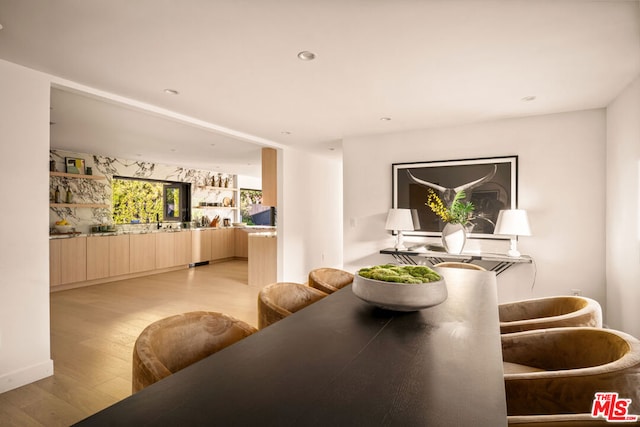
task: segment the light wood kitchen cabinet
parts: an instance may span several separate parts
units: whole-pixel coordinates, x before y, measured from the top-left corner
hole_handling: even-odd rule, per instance
[[[73,237],[75,238],[60,239],[60,284],[67,284],[86,280],[86,267],[87,263],[86,252],[86,237]]]
[[[175,240],[174,235],[176,233],[156,233],[156,268],[166,268],[170,267],[174,265],[174,244]]]
[[[184,231],[180,232],[170,233],[174,235],[174,266],[187,265],[191,263],[192,254],[192,233],[189,231]]]
[[[192,230],[191,235],[192,242],[191,259],[191,263],[198,263],[208,261],[212,259],[211,244],[211,236],[212,230],[206,229],[201,229],[199,230]]]
[[[109,242],[109,276],[116,276],[130,273],[130,235],[118,235],[116,236],[108,236]]]
[[[212,238],[211,249],[212,252],[211,257],[212,260],[219,260],[234,257],[235,251],[235,247],[234,228],[220,228],[218,229],[213,229],[211,234]]]
[[[273,233],[253,233],[248,236],[249,243],[248,272],[248,284],[252,286],[263,286],[277,281],[277,239]]]
[[[185,231],[180,232],[164,232],[156,234],[156,268],[168,268],[183,265],[187,265],[191,263],[191,232]]]
[[[58,239],[53,239],[49,241],[49,253],[50,283],[50,288],[61,284],[61,274],[60,255],[61,257],[60,240]]]
[[[248,258],[248,232],[241,228],[235,228],[234,231],[234,257],[244,258],[244,259]]]
[[[108,237],[100,236],[89,236],[87,239],[87,280],[92,280],[102,278],[109,277],[110,264],[109,239]]]
[[[153,270],[156,268],[156,234],[152,233],[148,233],[146,234],[134,234],[130,235],[130,272],[135,273]]]

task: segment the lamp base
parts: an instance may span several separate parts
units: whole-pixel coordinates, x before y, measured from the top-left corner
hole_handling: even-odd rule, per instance
[[[402,231],[397,231],[397,235],[396,244],[394,248],[397,250],[395,251],[403,251],[407,250],[407,249],[403,242],[404,238],[403,239]]]
[[[507,253],[508,256],[513,257],[520,257],[521,255],[521,254],[518,250],[510,249]]]
[[[513,257],[520,257],[521,253],[517,250],[517,237],[513,236],[510,240],[510,248],[508,252],[507,253],[508,256]]]

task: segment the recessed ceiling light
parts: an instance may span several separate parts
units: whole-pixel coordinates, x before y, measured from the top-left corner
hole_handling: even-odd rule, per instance
[[[536,98],[536,96],[526,96],[522,98],[521,97],[521,101],[526,102],[530,102],[535,100]]]
[[[380,120],[383,121],[391,121],[391,118],[389,117],[381,117]]]
[[[0,30],[4,29],[3,28],[3,27],[0,23]]]
[[[298,53],[297,56],[300,60],[307,61],[315,60],[316,56],[313,52],[307,51],[302,51]]]
[[[291,135],[291,132],[289,131],[282,131],[281,134],[286,135]]]
[[[173,89],[166,88],[168,89],[164,89],[164,93],[172,95],[177,95],[180,93],[177,90]]]
[[[335,148],[334,147],[330,147],[329,150],[330,151],[335,151]]]
[[[170,149],[171,152],[175,152],[178,151],[174,148]]]

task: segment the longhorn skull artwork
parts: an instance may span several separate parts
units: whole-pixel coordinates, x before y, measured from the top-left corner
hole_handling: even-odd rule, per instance
[[[434,183],[432,183],[419,179],[412,175],[409,169],[406,170],[410,180],[422,186],[439,191],[445,204],[449,205],[453,201],[455,194],[460,191],[464,191],[468,193],[469,190],[479,185],[492,179],[497,171],[497,164],[493,164],[493,170],[483,177],[459,186],[452,188],[447,188]]]

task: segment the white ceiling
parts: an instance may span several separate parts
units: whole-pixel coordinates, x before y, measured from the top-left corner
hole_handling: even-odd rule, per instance
[[[495,119],[604,107],[640,73],[640,3],[635,0],[189,0],[177,1],[139,0],[81,1],[73,0],[0,0],[0,57],[73,82],[183,115],[209,125],[191,130],[175,121],[161,124],[156,115],[145,119],[131,107],[123,111],[77,94],[53,91],[52,145],[97,146],[122,156],[212,168],[232,161],[239,165],[259,161],[258,146],[247,147],[246,141],[265,142],[335,154],[343,137],[428,128]],[[248,135],[240,138],[211,131],[218,125]],[[295,56],[302,50],[314,51],[318,59],[304,63]],[[235,145],[239,146],[230,161],[217,151]],[[177,97],[163,93],[165,87],[179,90]],[[536,96],[534,102],[521,101],[525,96]]]

